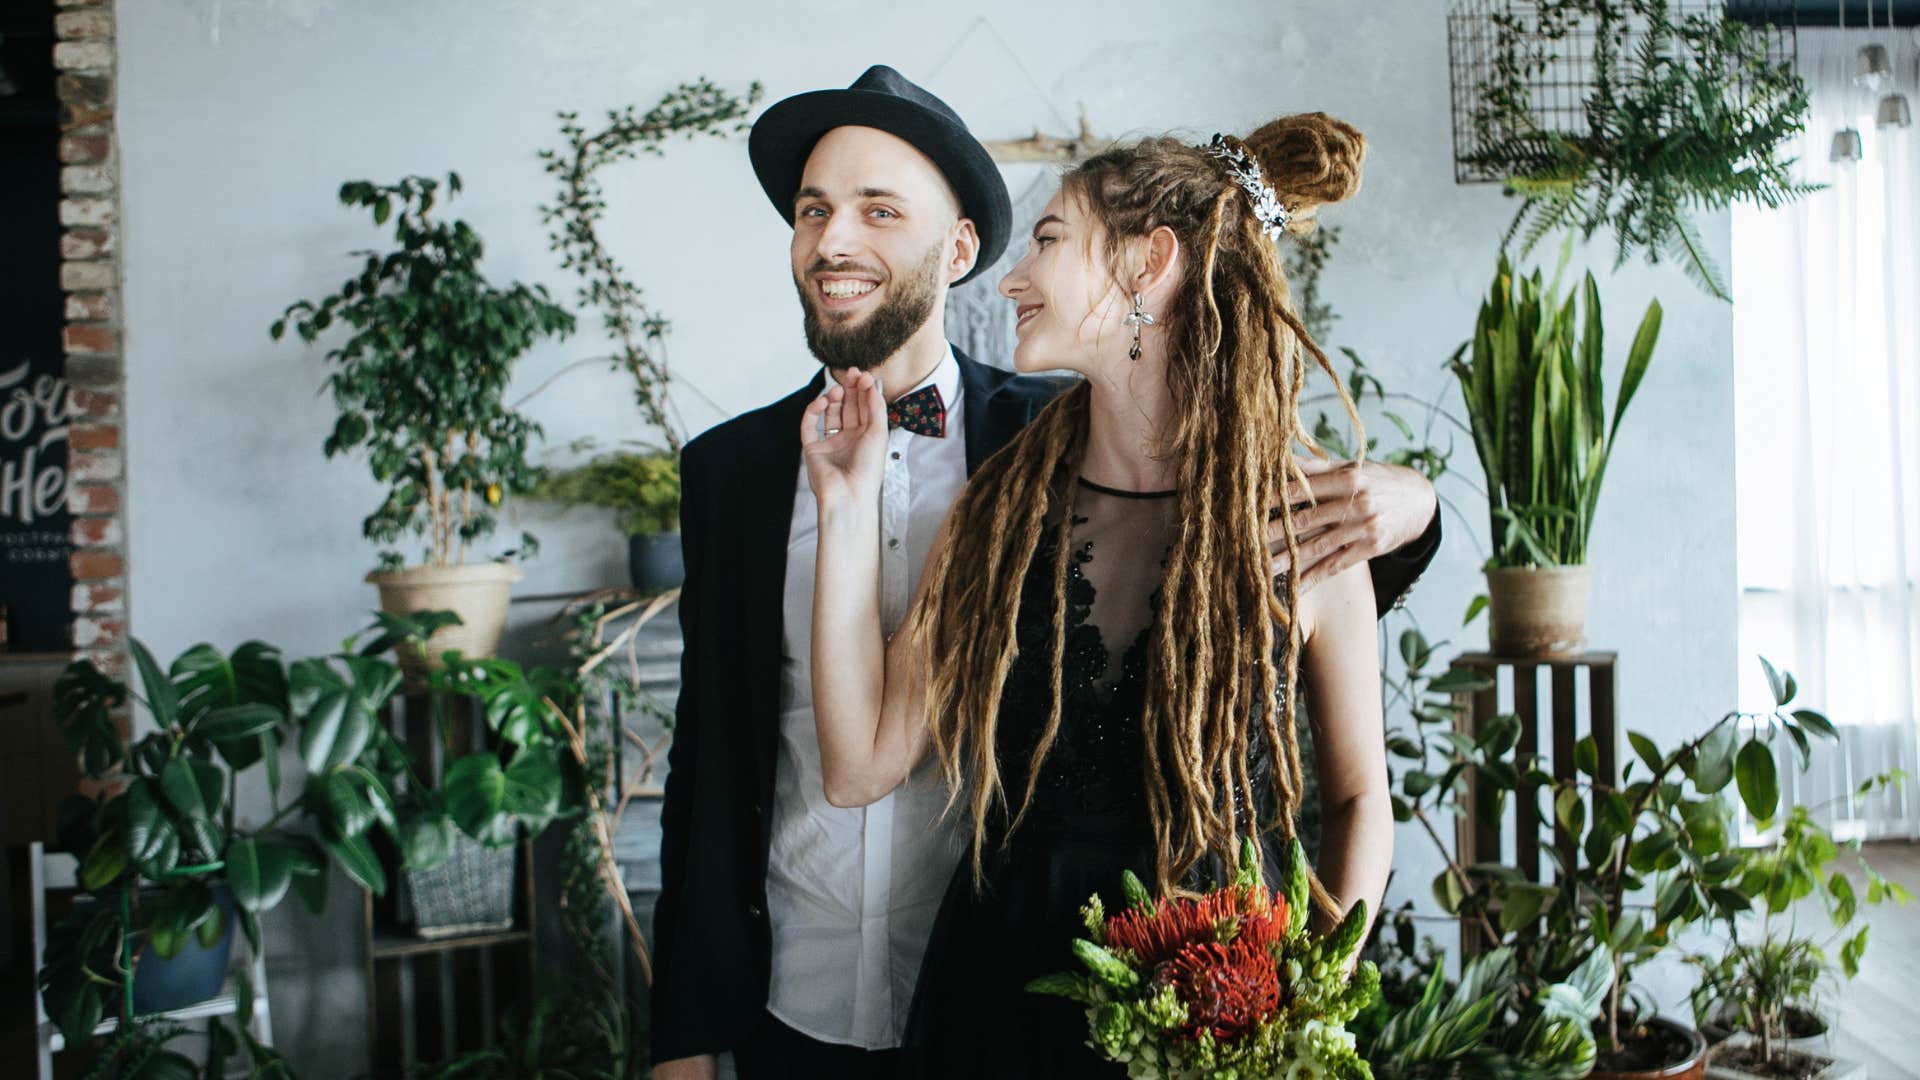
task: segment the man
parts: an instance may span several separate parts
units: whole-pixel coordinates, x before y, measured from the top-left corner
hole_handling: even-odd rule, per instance
[[[655,1078],[714,1077],[719,1053],[733,1052],[741,1078],[889,1076],[932,919],[959,852],[936,785],[911,783],[863,810],[831,807],[824,798],[811,704],[810,637],[817,510],[800,459],[799,418],[824,385],[825,371],[794,395],[713,428],[683,452],[683,678],[663,816],[663,889],[656,912],[652,1035]],[[790,256],[810,349],[828,370],[870,369],[887,391],[891,429],[882,496],[882,617],[889,633],[899,625],[942,518],[975,467],[1020,431],[1059,387],[978,364],[954,350],[942,335],[946,290],[994,264],[1012,232],[1010,202],[996,165],[948,106],[887,67],[873,67],[847,90],[806,93],[775,104],[755,123],[748,150],[764,190],[793,227]],[[1431,485],[1410,470],[1374,466],[1317,472],[1312,481],[1321,505],[1296,515],[1304,536],[1302,586],[1369,557],[1383,608],[1402,592],[1438,547],[1438,517]]]

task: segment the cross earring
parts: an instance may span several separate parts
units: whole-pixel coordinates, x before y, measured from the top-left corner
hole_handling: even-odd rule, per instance
[[[1130,360],[1137,361],[1141,354],[1141,325],[1155,325],[1155,318],[1144,310],[1143,296],[1136,292],[1133,296],[1133,311],[1123,318],[1125,324],[1133,327],[1133,335],[1129,353]]]

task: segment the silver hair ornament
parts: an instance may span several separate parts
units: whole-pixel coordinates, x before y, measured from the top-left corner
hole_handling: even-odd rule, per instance
[[[1245,193],[1265,235],[1270,239],[1278,240],[1290,217],[1289,212],[1280,202],[1274,190],[1266,181],[1258,163],[1242,146],[1229,142],[1227,135],[1215,134],[1203,150],[1224,163],[1231,177]]]

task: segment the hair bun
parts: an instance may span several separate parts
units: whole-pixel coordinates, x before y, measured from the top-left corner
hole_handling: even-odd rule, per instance
[[[1367,141],[1358,129],[1321,111],[1284,116],[1265,124],[1241,141],[1258,161],[1267,181],[1295,219],[1288,224],[1288,232],[1305,233],[1313,229],[1314,210],[1321,205],[1336,203],[1349,198],[1359,190]]]

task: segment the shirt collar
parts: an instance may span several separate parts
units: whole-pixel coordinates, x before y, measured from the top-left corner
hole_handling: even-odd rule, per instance
[[[951,343],[947,343],[942,358],[926,378],[908,389],[908,394],[930,385],[937,386],[951,426],[953,417],[960,404],[962,394],[961,373]],[[819,393],[824,395],[831,384],[831,374],[823,371]]]
[[[961,391],[959,367],[950,343],[946,347],[942,358],[927,378],[908,389],[907,394],[931,385],[937,388],[950,420],[959,402]]]

